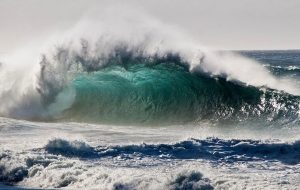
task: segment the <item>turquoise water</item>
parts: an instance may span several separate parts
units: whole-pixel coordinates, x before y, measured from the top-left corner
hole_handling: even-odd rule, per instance
[[[227,123],[232,124],[250,122],[260,122],[264,125],[274,124],[279,125],[290,123],[294,123],[299,121],[299,103],[300,97],[271,89],[248,86],[239,82],[233,81],[228,81],[224,78],[220,77],[212,77],[203,73],[191,73],[185,65],[181,62],[175,62],[171,59],[164,62],[129,62],[125,64],[111,64],[96,71],[85,73],[78,75],[72,83],[72,87],[76,90],[76,95],[74,103],[58,117],[66,120],[95,123],[126,124],[144,124],[148,125],[153,124],[180,124],[195,123],[203,121],[211,121],[215,123]]]

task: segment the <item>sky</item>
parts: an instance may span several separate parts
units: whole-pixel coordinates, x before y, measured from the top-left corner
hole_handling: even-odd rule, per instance
[[[300,49],[300,0],[150,0],[106,1],[84,0],[0,0],[0,55],[30,43],[34,38],[42,38],[57,30],[61,30],[70,28],[91,9],[99,8],[99,10],[104,9],[109,4],[115,3],[120,5],[124,5],[124,9],[131,5],[135,9],[141,9],[159,20],[163,23],[181,28],[200,42],[205,46],[217,49],[230,49],[234,50],[243,49]]]

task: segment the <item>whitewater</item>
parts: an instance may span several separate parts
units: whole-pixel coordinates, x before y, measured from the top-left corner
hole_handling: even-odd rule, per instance
[[[0,189],[53,189],[57,188],[76,189],[214,189],[300,189],[300,51],[240,51],[236,52],[212,50],[203,46],[183,30],[174,26],[169,26],[144,13],[120,9],[117,16],[112,16],[109,9],[105,11],[87,14],[70,29],[51,33],[44,39],[33,39],[30,44],[0,57]]]

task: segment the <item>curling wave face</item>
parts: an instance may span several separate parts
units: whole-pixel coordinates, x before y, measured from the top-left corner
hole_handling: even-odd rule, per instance
[[[70,121],[122,124],[176,124],[201,121],[206,120],[218,122],[241,122],[259,120],[263,123],[283,124],[299,121],[299,102],[300,98],[286,93],[264,88],[262,89],[229,81],[221,77],[212,77],[197,73],[190,73],[187,67],[179,62],[168,60],[157,63],[133,63],[130,61],[125,65],[109,65],[96,72],[79,75],[72,83],[72,87],[75,91],[76,95],[74,101],[71,106],[56,118]],[[69,93],[68,89],[65,93]]]

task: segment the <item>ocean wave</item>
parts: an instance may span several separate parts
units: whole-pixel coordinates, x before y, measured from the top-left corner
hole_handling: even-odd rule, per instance
[[[0,116],[32,120],[52,121],[56,119],[70,120],[78,122],[124,124],[165,124],[196,122],[205,119],[216,121],[223,120],[244,120],[253,115],[263,117],[265,121],[281,119],[280,125],[297,122],[299,117],[299,89],[293,81],[287,81],[272,75],[265,67],[254,61],[232,53],[211,51],[204,48],[197,43],[192,41],[186,36],[167,29],[162,32],[155,32],[154,28],[161,30],[160,26],[144,26],[143,30],[130,31],[114,30],[110,31],[109,26],[96,30],[92,34],[84,32],[61,40],[60,45],[49,45],[48,50],[36,57],[30,58],[39,61],[30,65],[14,63],[25,61],[18,53],[4,60],[0,72],[1,83],[0,96],[1,103]],[[83,29],[88,28],[85,24]]]
[[[193,123],[203,121],[211,121],[215,123],[257,122],[263,125],[280,125],[294,124],[299,122],[300,97],[281,91],[263,86],[259,87],[245,84],[241,81],[230,79],[224,75],[214,75],[197,69],[191,72],[188,64],[177,54],[167,54],[163,57],[155,56],[148,57],[138,54],[133,54],[139,50],[126,52],[126,48],[117,51],[118,53],[99,65],[99,60],[80,60],[84,58],[66,58],[59,66],[65,64],[72,59],[72,64],[63,65],[65,72],[72,72],[75,63],[80,65],[79,73],[74,72],[68,76],[73,75],[72,80],[59,78],[64,73],[54,73],[60,69],[54,68],[45,58],[39,77],[39,87],[35,89],[41,98],[41,107],[38,113],[24,112],[26,115],[16,106],[17,111],[12,113],[18,118],[25,118],[33,120],[54,121],[69,121],[76,122],[141,125],[163,125]],[[26,104],[27,111],[31,105]]]
[[[101,147],[101,146],[92,148],[86,144],[78,143],[77,141],[71,142],[59,139],[49,141],[45,149],[49,153],[61,155],[69,157],[90,158],[120,157],[126,159],[130,159],[133,157],[138,157],[142,158],[149,157],[157,157],[163,159],[202,159],[221,162],[253,161],[262,160],[273,160],[282,162],[286,164],[296,164],[300,163],[300,142],[298,141],[292,143],[268,142],[264,142],[252,140],[224,140],[216,138],[209,138],[204,140],[194,139],[188,140],[172,144],[149,144],[114,146]]]

